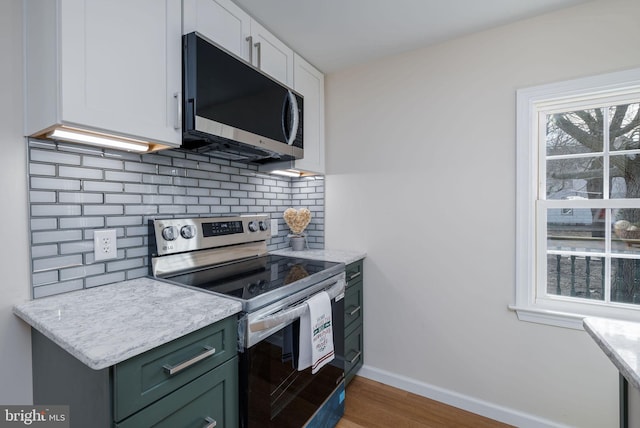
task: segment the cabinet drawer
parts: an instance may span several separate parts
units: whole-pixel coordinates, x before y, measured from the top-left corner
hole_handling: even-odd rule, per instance
[[[359,327],[345,338],[345,382],[348,384],[358,370],[363,364],[363,329],[361,324]]]
[[[357,280],[361,281],[363,276],[363,264],[362,260],[355,262],[350,264],[346,266],[345,271],[347,283],[347,287],[351,286]]]
[[[358,282],[360,283],[348,288],[345,293],[344,305],[345,311],[344,321],[345,329],[345,334],[349,334],[353,329],[362,324],[363,315],[362,302],[363,295],[362,292],[363,291],[362,282]]]
[[[238,387],[237,383],[238,367],[238,358],[234,357],[219,367],[208,372],[155,403],[116,425],[116,428],[135,428],[152,426],[158,428],[193,427],[203,427],[214,426],[218,428],[236,428],[238,424]]]
[[[114,386],[114,420],[120,421],[144,407],[167,395],[236,355],[237,320],[235,316],[211,325],[116,365],[113,370]]]

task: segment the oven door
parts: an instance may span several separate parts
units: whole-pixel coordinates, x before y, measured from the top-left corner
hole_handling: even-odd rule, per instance
[[[339,298],[337,303],[335,297],[332,301],[332,315],[335,358],[315,374],[311,374],[311,367],[299,372],[297,368],[298,340],[300,323],[298,319],[278,330],[249,348],[240,351],[240,419],[242,428],[268,427],[283,428],[317,427],[321,428],[334,427],[344,413],[344,299]]]

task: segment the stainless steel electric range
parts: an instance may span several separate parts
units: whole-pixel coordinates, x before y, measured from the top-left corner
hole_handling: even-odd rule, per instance
[[[266,242],[270,237],[269,218],[265,215],[180,219],[158,219],[149,221],[149,251],[151,275],[168,282],[237,300],[242,303],[242,312],[239,317],[238,327],[240,427],[268,427],[281,428],[316,427],[320,428],[334,427],[344,412],[344,289],[345,285],[344,264],[268,254]],[[297,363],[300,318],[307,309],[306,299],[325,290],[331,298],[335,359],[313,375],[310,369],[298,370]]]

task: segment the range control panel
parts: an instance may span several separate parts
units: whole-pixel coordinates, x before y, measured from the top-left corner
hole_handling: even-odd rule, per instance
[[[184,219],[159,219],[149,220],[150,241],[155,241],[155,251],[151,252],[156,255],[164,255],[204,249],[221,247],[229,245],[259,241],[266,241],[270,236],[269,226],[270,220],[267,215],[248,215],[246,216]]]

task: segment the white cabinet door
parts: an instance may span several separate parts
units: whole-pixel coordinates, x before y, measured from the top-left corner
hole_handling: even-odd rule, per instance
[[[34,44],[35,51],[27,52],[27,86],[34,80],[34,88],[51,83],[57,85],[54,99],[38,99],[38,93],[28,94],[28,117],[31,110],[39,110],[38,102],[53,105],[33,114],[34,120],[30,124],[27,116],[27,130],[33,133],[43,127],[63,124],[122,135],[177,146],[181,144],[180,110],[179,106],[181,87],[181,0],[57,0],[55,8],[50,8],[54,16],[43,17],[42,2],[29,0],[27,16],[27,36]],[[38,48],[38,40],[57,40],[54,56],[48,51],[47,56],[56,61],[57,66],[46,66],[39,70],[37,65],[43,61],[33,59],[52,45],[46,41]],[[45,20],[49,24],[38,28],[38,20]],[[41,73],[58,73],[57,77],[37,75]],[[31,11],[36,18],[34,22],[29,22]]]
[[[251,34],[253,46],[253,56],[252,63],[265,73],[277,80],[289,86],[293,86],[293,51],[256,21],[252,19],[251,24]]]
[[[295,53],[294,58],[294,89],[304,97],[304,108],[303,119],[304,133],[303,137],[304,145],[304,159],[296,160],[295,164],[296,168],[307,171],[323,174],[325,173],[324,132],[324,75],[301,57]]]
[[[183,34],[187,34],[195,31],[243,59],[250,62],[249,49],[250,43],[251,17],[230,0],[183,0]]]
[[[255,66],[271,77],[289,86],[293,86],[293,51],[266,29],[230,0],[183,0],[183,34],[187,34],[195,31],[206,38]]]

